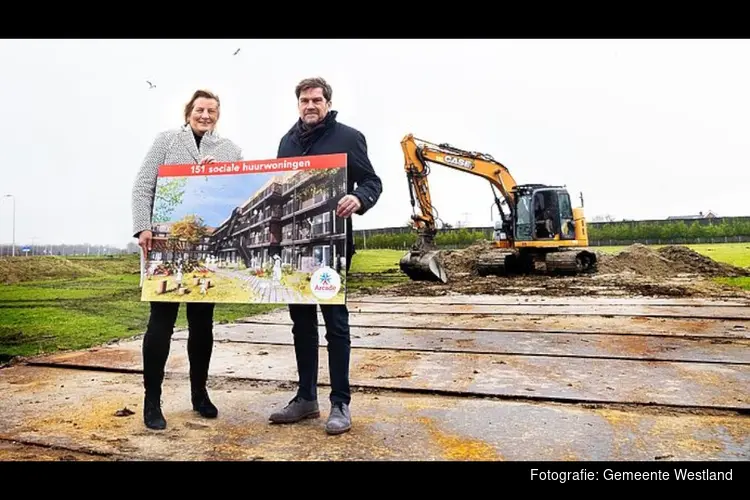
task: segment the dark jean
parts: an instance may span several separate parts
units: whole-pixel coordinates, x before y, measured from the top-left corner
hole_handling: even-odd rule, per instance
[[[319,361],[319,341],[317,305],[289,305],[290,316],[294,324],[292,328],[299,380],[299,386],[297,395],[307,400],[317,400],[317,385]],[[350,404],[349,370],[350,346],[349,313],[346,305],[320,305],[321,311],[325,321],[329,371],[331,383],[330,399],[332,403],[339,402]]]
[[[172,337],[180,304],[175,302],[150,302],[150,316],[142,347],[144,378],[144,386],[147,397],[157,399],[161,397],[161,389]],[[190,369],[191,392],[199,392],[205,389],[213,345],[213,316],[215,303],[186,303],[186,310],[189,332],[187,347]]]
[[[319,361],[319,341],[317,305],[289,304],[289,312],[293,325],[292,329],[299,381],[298,396],[310,401],[317,400],[317,388]],[[344,305],[319,305],[325,322],[329,373],[331,384],[330,401],[334,403],[341,402],[349,404],[351,400],[349,377],[350,353],[351,346],[348,307]],[[346,271],[350,269],[352,252],[347,252]]]

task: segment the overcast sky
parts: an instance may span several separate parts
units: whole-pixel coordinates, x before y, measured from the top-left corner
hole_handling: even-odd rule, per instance
[[[373,165],[383,180],[384,191],[378,205],[364,217],[354,216],[355,229],[404,225],[412,212],[399,142],[405,134],[491,154],[507,166],[518,182],[566,184],[576,204],[582,191],[588,219],[608,213],[618,219],[662,218],[711,210],[721,216],[750,215],[747,191],[750,181],[750,40],[373,40],[268,40],[0,40],[0,66],[5,77],[0,79],[5,117],[0,124],[4,157],[0,194],[16,196],[16,243],[89,243],[125,246],[131,239],[131,186],[142,159],[158,131],[182,125],[182,106],[197,87],[216,91],[223,101],[219,132],[240,144],[246,159],[274,158],[280,138],[297,119],[294,86],[303,77],[322,75],[334,86],[333,103],[341,121],[365,133]],[[429,178],[435,205],[444,222],[491,225],[492,191],[485,180],[436,165]],[[11,242],[12,198],[0,198],[0,243]]]

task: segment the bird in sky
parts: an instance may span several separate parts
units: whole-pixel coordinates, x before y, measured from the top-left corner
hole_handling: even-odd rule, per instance
[[[236,55],[240,52],[241,48],[238,48],[234,53],[233,55]]]
[[[149,84],[149,88],[151,89],[157,87],[149,81],[145,81]]]

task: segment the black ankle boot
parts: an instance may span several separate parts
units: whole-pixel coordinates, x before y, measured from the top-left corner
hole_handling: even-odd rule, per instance
[[[218,415],[218,410],[209,398],[207,391],[205,389],[198,391],[192,391],[191,397],[192,399],[193,410],[199,412],[200,415],[206,418],[216,418]]]
[[[144,398],[144,409],[143,411],[144,423],[149,429],[162,430],[166,428],[166,422],[161,410],[159,398],[147,397]]]

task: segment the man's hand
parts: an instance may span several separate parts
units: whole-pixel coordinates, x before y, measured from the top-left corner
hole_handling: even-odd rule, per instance
[[[354,195],[348,194],[340,199],[337,208],[336,215],[343,218],[346,218],[361,208],[361,203],[358,197]]]
[[[148,258],[148,251],[150,251],[152,247],[152,232],[149,230],[143,230],[139,235],[138,240],[138,244],[141,248],[145,257]]]

